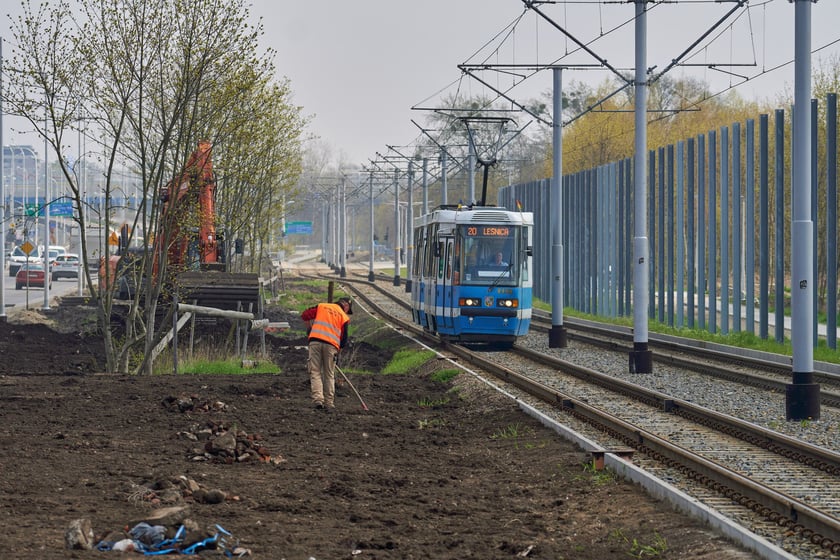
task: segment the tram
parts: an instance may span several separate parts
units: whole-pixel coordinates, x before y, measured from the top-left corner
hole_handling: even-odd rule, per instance
[[[463,206],[443,205],[416,219],[413,228],[414,251],[413,255],[411,299],[413,322],[444,339],[459,342],[478,342],[510,347],[519,336],[527,334],[530,325],[532,301],[532,256],[533,214],[489,206]]]

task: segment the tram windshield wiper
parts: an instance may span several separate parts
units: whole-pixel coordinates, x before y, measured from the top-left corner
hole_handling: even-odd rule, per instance
[[[500,271],[498,275],[488,289],[488,292],[492,292],[493,289],[500,283],[501,279],[507,276],[508,278],[511,274],[513,265],[513,263],[508,264],[504,270]]]

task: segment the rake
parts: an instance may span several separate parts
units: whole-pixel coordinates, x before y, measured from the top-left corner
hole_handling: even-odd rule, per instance
[[[349,379],[336,362],[335,367],[336,369],[341,375],[348,384],[361,403],[362,408],[366,411],[370,411],[359,393],[350,381]]]

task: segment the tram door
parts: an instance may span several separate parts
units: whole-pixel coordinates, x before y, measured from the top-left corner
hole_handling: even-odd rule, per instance
[[[431,330],[436,330],[437,301],[438,272],[437,272],[441,256],[439,254],[439,247],[436,227],[431,226],[425,238],[426,263],[424,274],[425,282],[423,285],[424,295],[422,304],[425,314],[425,327]]]
[[[454,241],[452,237],[446,238],[442,284],[442,313],[444,320],[444,327],[449,330],[454,329],[454,315],[455,309],[453,281],[452,279],[453,275]]]

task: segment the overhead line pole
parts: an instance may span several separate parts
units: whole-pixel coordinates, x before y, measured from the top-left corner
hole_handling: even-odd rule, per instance
[[[370,207],[369,214],[370,228],[369,239],[370,245],[369,268],[368,281],[371,282],[375,281],[374,266],[375,251],[374,230],[374,207],[373,184],[373,171],[370,171],[369,176],[369,201]]]
[[[5,274],[5,237],[7,229],[6,222],[6,206],[5,181],[0,177],[0,275]],[[3,90],[2,86],[3,66],[2,45],[4,40],[0,36],[0,176],[5,169],[3,138]],[[0,322],[6,323],[7,317],[5,310],[5,281],[0,286]],[[12,214],[14,217],[14,197],[12,197]]]
[[[647,0],[635,0],[635,109],[634,204],[633,293],[633,348],[629,357],[629,369],[631,373],[652,373],[652,354],[648,347],[648,321],[647,314],[649,299],[648,293],[649,281],[649,241],[647,235],[648,227],[646,210],[647,196],[647,122],[646,118],[647,98],[646,5]]]
[[[811,183],[810,179],[812,150],[810,113],[811,89],[811,66],[810,53],[811,31],[811,0],[795,0],[795,90],[793,118],[793,193],[792,197],[793,223],[791,238],[792,251],[791,326],[793,353],[792,382],[786,386],[786,420],[817,420],[820,416],[820,385],[814,382],[813,353],[814,336],[813,305],[815,291],[813,265],[814,261],[813,241],[814,237],[814,224],[812,220]]]
[[[552,247],[552,258],[551,267],[553,280],[551,290],[552,325],[549,335],[549,348],[567,348],[567,333],[563,323],[563,309],[564,305],[563,294],[563,254],[564,250],[562,236],[564,215],[563,210],[563,202],[562,179],[563,172],[562,159],[562,68],[553,68],[553,122],[552,126],[553,146],[553,169],[551,181],[550,198],[551,209],[554,217],[551,221]]]

